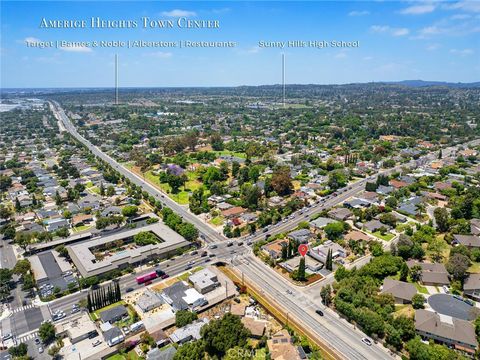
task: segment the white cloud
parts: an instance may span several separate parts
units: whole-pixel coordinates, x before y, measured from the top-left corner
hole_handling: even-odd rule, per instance
[[[373,59],[373,57],[371,56],[367,56],[363,57],[364,62],[365,61],[369,61]]]
[[[214,14],[222,14],[230,12],[232,10],[229,8],[220,8],[218,9],[212,9],[211,13],[212,12]]]
[[[253,46],[253,47],[247,50],[247,52],[251,54],[255,54],[259,52],[261,50],[260,47],[256,46]]]
[[[75,46],[70,46],[60,47],[60,49],[67,52],[82,53],[90,53],[94,51],[89,47],[85,46],[81,46],[73,45]]]
[[[338,53],[334,56],[334,58],[339,59],[343,59],[347,57],[347,54],[343,51]]]
[[[378,33],[382,33],[387,32],[390,28],[391,27],[387,26],[374,25],[370,27],[371,31]]]
[[[453,20],[462,20],[471,18],[471,15],[467,14],[454,14],[456,15],[452,15],[451,18]]]
[[[170,52],[167,52],[157,51],[155,52],[151,52],[144,55],[145,56],[153,57],[161,59],[165,59],[170,58],[174,55]]]
[[[370,13],[369,11],[363,10],[361,11],[352,11],[348,13],[348,16],[362,16],[369,15]]]
[[[408,15],[419,15],[433,12],[435,9],[435,5],[431,4],[423,4],[421,5],[414,5],[406,8],[400,11],[401,14]]]
[[[436,44],[431,44],[426,47],[426,50],[431,51],[437,50],[440,46],[441,45],[434,43]]]
[[[475,52],[471,49],[467,48],[465,49],[452,49],[451,48],[450,53],[462,56],[467,56],[472,54]]]
[[[22,41],[28,44],[32,44],[36,43],[41,42],[41,40],[37,38],[33,37],[27,37]]]
[[[177,9],[176,9],[169,11],[165,11],[161,13],[163,16],[170,17],[193,17],[197,15],[196,12],[192,11]]]
[[[372,32],[379,33],[385,33],[394,36],[401,36],[408,35],[410,31],[406,28],[393,28],[389,26],[383,25],[374,25],[370,28]]]
[[[479,13],[480,11],[480,2],[478,1],[471,1],[465,0],[467,1],[461,1],[451,4],[444,4],[443,8],[450,10],[458,10],[458,9],[469,12],[474,12]]]
[[[406,28],[399,28],[397,29],[392,29],[392,35],[397,36],[402,36],[407,35],[409,34],[409,30]]]

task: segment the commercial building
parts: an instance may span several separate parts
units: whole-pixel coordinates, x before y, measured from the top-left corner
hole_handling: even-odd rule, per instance
[[[218,281],[217,275],[212,272],[211,270],[207,269],[203,269],[193,274],[189,277],[189,281],[192,283],[194,287],[200,294],[204,294],[213,290],[220,285]]]
[[[161,222],[157,222],[146,226],[125,231],[90,241],[73,245],[67,247],[70,256],[81,275],[85,277],[100,275],[115,269],[120,269],[146,262],[151,258],[166,257],[170,254],[174,253],[179,248],[187,247],[191,244],[184,238]],[[159,243],[142,246],[130,246],[120,251],[115,252],[106,250],[117,247],[117,242],[123,242],[123,244],[133,244],[133,237],[140,232],[151,232],[159,239]],[[103,252],[107,254],[100,259],[95,256],[95,252]]]

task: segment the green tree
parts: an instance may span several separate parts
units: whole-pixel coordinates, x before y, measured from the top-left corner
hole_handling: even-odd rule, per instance
[[[228,350],[236,346],[242,347],[242,348],[246,346],[250,333],[243,325],[239,317],[227,312],[220,320],[213,320],[208,324],[202,327],[201,332],[202,339],[205,345],[206,350],[211,356],[215,355],[221,357],[225,355]]]
[[[329,284],[322,287],[320,294],[322,301],[325,306],[329,306],[331,302],[332,297],[331,292],[331,287]]]
[[[424,307],[425,299],[423,295],[419,294],[415,294],[412,298],[412,305],[414,309],[423,309]]]
[[[224,144],[220,134],[216,133],[214,133],[210,138],[210,143],[212,147],[212,149],[216,151],[220,151],[224,150]]]
[[[250,349],[242,348],[238,346],[235,346],[227,351],[226,356],[222,359],[225,360],[249,360],[253,359],[252,355],[252,351]]]
[[[28,349],[28,345],[25,343],[20,343],[19,345],[12,347],[8,350],[8,352],[12,357],[17,358],[23,357],[27,355]]]
[[[132,217],[136,215],[138,211],[138,207],[134,205],[128,205],[122,208],[122,215],[128,217]]]
[[[305,281],[306,277],[305,268],[305,257],[302,256],[300,260],[297,272],[297,280],[301,281]]]
[[[197,313],[187,310],[180,310],[175,313],[175,326],[178,327],[183,327],[193,322],[198,319]]]
[[[408,276],[409,272],[409,269],[406,263],[404,262],[403,262],[400,269],[400,273],[399,280],[402,281],[407,281]]]
[[[279,167],[275,169],[270,180],[270,185],[273,189],[278,195],[283,196],[290,194],[293,190],[293,185],[290,173],[289,167]]]
[[[48,344],[50,343],[54,340],[56,335],[55,330],[55,326],[50,322],[44,322],[46,323],[42,323],[39,329],[39,336],[43,343]]]
[[[467,256],[457,253],[450,257],[446,265],[447,271],[452,275],[454,279],[458,280],[462,280],[465,276],[467,271],[470,266],[470,260]]]
[[[28,273],[31,269],[31,265],[29,260],[27,259],[20,259],[22,260],[18,260],[13,269],[13,272],[18,275],[23,276]]]
[[[205,360],[205,346],[203,340],[198,340],[196,341],[188,342],[180,346],[174,356],[173,360]]]
[[[437,227],[437,229],[441,232],[445,232],[449,230],[449,225],[450,217],[448,212],[446,208],[442,208],[438,207],[434,209],[434,216]]]
[[[345,230],[343,223],[336,221],[338,222],[333,222],[326,225],[324,229],[325,232],[328,238],[332,240],[338,239],[342,235]]]
[[[411,267],[409,271],[411,280],[415,282],[419,281],[421,278],[422,269],[420,265],[415,265]]]
[[[336,190],[343,187],[347,184],[348,180],[347,176],[343,170],[337,169],[339,170],[334,170],[329,173],[327,185],[333,190]]]
[[[134,236],[134,242],[139,246],[145,246],[151,244],[155,244],[159,242],[159,239],[152,233],[148,231],[141,231]]]

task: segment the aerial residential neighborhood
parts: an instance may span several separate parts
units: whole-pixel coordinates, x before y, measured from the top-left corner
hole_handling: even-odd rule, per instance
[[[1,25],[0,58],[0,360],[480,360],[480,163],[479,2],[471,0],[425,1],[112,1],[39,1],[0,1]]]

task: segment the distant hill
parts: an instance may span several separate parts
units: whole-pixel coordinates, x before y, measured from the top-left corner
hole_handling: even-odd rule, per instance
[[[412,80],[402,80],[404,81],[390,82],[382,82],[388,84],[393,84],[406,86],[413,87],[422,87],[437,86],[455,88],[465,88],[480,87],[480,82],[464,83],[456,83],[437,81]]]

